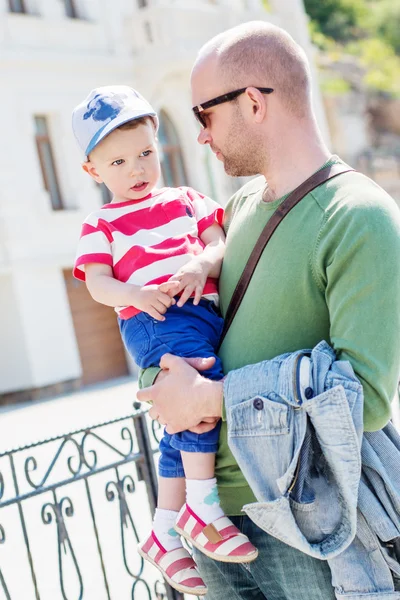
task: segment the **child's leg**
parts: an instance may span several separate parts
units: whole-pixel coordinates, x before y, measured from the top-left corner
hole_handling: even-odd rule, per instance
[[[239,531],[224,513],[220,505],[216,481],[214,474],[215,449],[210,452],[210,436],[205,433],[197,436],[198,451],[194,450],[188,445],[186,450],[181,450],[182,459],[186,477],[187,501],[179,513],[175,527],[182,536],[210,558],[223,562],[246,563],[255,560],[258,554],[257,550],[246,536]],[[212,440],[215,436],[215,430],[211,435]],[[195,434],[191,434],[192,442]],[[190,432],[182,432],[187,434],[186,439]]]
[[[185,502],[185,479],[182,477],[176,477],[172,478],[159,476],[158,481],[158,497],[157,508],[174,511],[179,511]]]
[[[185,478],[172,476],[165,477],[159,476],[158,506],[156,510],[151,533],[138,547],[139,554],[146,560],[158,568],[168,583],[181,593],[197,596],[204,596],[207,591],[207,587],[200,575],[193,559],[187,549],[183,547],[180,535],[174,528],[178,515],[178,510],[185,505]],[[179,460],[182,466],[180,455]]]
[[[153,522],[152,528],[157,538],[167,551],[183,546],[181,540],[174,527],[178,513],[185,502],[185,479],[182,477],[169,478],[160,476],[158,482],[158,500]]]
[[[184,472],[181,455],[180,451],[172,447],[170,443],[172,437],[165,431],[160,443],[160,457],[158,465],[159,470],[158,489],[158,500],[153,522],[153,530],[158,540],[167,551],[180,547],[182,544],[179,535],[177,535],[174,529],[174,525],[179,511],[185,502],[185,485]]]
[[[186,480],[186,501],[190,508],[207,524],[212,522],[224,515],[219,499],[216,480],[214,476],[215,457],[215,453],[211,452],[189,452],[181,451]]]

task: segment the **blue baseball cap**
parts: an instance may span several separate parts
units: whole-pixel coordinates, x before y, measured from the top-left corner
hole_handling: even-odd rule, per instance
[[[97,88],[91,91],[85,100],[74,109],[72,116],[72,126],[74,134],[83,152],[88,156],[98,144],[103,139],[116,128],[129,121],[148,116],[152,118],[157,132],[158,126],[157,114],[148,102],[135,90],[128,86],[118,85],[120,86],[106,86]]]

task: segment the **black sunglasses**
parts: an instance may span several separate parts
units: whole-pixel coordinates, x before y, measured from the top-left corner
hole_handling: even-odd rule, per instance
[[[246,91],[251,86],[247,86],[247,87],[224,94],[215,98],[193,107],[192,109],[195,116],[203,128],[206,128],[206,123],[201,113],[205,110],[217,105],[236,99],[240,95]],[[271,88],[256,87],[257,90],[263,93],[268,94],[272,93],[274,90]]]

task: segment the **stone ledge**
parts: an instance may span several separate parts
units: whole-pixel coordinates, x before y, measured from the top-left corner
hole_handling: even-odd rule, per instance
[[[80,389],[82,385],[81,379],[73,379],[37,388],[30,388],[25,390],[21,390],[0,394],[0,405],[3,406],[5,405],[22,403],[50,398]]]

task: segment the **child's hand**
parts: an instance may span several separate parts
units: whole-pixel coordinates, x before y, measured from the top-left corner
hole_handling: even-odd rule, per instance
[[[182,307],[189,298],[195,293],[193,303],[195,306],[200,302],[203,290],[205,285],[209,270],[209,266],[199,260],[192,260],[185,265],[174,275],[170,277],[169,282],[179,282],[179,288],[173,292],[175,294],[183,291],[177,303],[177,307]]]
[[[132,303],[133,306],[148,314],[155,319],[161,321],[165,320],[164,314],[171,305],[175,304],[175,301],[173,297],[179,291],[179,283],[175,281],[169,281],[159,285],[149,285],[141,287],[135,294]]]

